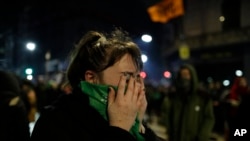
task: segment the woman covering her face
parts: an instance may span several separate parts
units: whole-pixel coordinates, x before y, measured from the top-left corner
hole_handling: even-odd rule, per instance
[[[147,105],[143,80],[139,74],[142,68],[141,53],[138,46],[129,38],[128,34],[119,29],[116,29],[108,35],[97,31],[90,31],[83,36],[72,52],[67,72],[67,77],[72,89],[72,93],[68,95],[64,95],[57,100],[53,105],[47,106],[42,113],[36,124],[31,137],[31,141],[42,141],[46,140],[61,141],[96,141],[101,139],[111,141],[152,141],[161,140],[152,131],[143,124],[143,119]]]

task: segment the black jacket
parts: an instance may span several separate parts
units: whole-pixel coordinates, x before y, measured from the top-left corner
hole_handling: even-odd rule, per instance
[[[41,113],[41,115],[36,124],[33,131],[31,138],[32,141],[80,141],[78,140],[87,141],[99,141],[100,139],[104,140],[113,141],[136,141],[134,137],[128,132],[120,128],[116,127],[109,126],[108,122],[94,109],[91,107],[89,105],[88,97],[78,90],[73,92],[73,94],[66,95],[62,95],[54,104],[50,106],[45,108]],[[151,130],[147,128],[145,135],[146,141],[156,141],[158,138]]]
[[[19,82],[17,78],[14,74],[7,71],[1,70],[0,71],[0,122],[0,141],[29,141],[30,137],[29,128],[29,123],[27,115],[27,111],[23,101],[22,100],[20,94],[20,89]]]

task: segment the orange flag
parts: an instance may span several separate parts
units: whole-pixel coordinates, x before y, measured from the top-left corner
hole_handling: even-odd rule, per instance
[[[153,5],[148,8],[147,7],[147,11],[150,17],[153,22],[167,23],[170,20],[179,16],[180,16],[184,15],[184,11],[183,0],[163,0]]]

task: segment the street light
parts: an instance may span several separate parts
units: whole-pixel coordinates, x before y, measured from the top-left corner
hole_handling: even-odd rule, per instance
[[[32,42],[28,42],[26,45],[26,48],[31,51],[34,51],[36,47],[36,44]]]
[[[25,69],[26,79],[31,80],[33,79],[33,69],[31,68],[27,68]]]
[[[145,34],[141,36],[141,40],[147,43],[151,42],[152,40],[152,36],[148,34]]]
[[[240,70],[236,70],[235,73],[235,75],[239,77],[243,75],[243,72]]]
[[[142,53],[141,58],[143,63],[146,63],[148,59],[147,55],[143,54]]]
[[[30,67],[31,65],[31,68],[27,68],[25,69],[25,73],[26,79],[31,80],[33,79],[34,71],[33,73],[33,68],[35,68],[34,66],[35,62],[34,55],[33,53],[36,48],[36,44],[33,42],[27,42],[25,46],[26,48],[30,53],[30,54],[25,56],[25,62],[22,63],[26,64],[23,66],[26,67],[27,63]]]
[[[26,68],[25,71],[26,75],[30,75],[33,74],[33,69],[31,68]]]

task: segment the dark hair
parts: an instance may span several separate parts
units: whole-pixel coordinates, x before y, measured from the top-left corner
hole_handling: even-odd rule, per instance
[[[142,66],[141,53],[139,47],[132,40],[128,35],[128,33],[123,31],[117,28],[109,34],[102,33],[97,31],[89,31],[81,38],[79,42],[75,47],[71,54],[70,58],[70,62],[69,66],[67,70],[67,76],[68,80],[73,87],[79,84],[80,80],[85,80],[84,75],[87,70],[91,70],[97,72],[97,73],[102,71],[116,63],[118,61],[127,53],[131,55],[136,66],[138,70],[142,70]]]
[[[6,91],[12,92],[12,93],[16,95],[20,95],[21,89],[20,90],[20,85],[19,80],[17,75],[16,77],[16,74],[12,72],[3,70],[0,70],[0,77],[1,77],[0,81],[1,85],[0,86],[0,90],[1,92]]]

